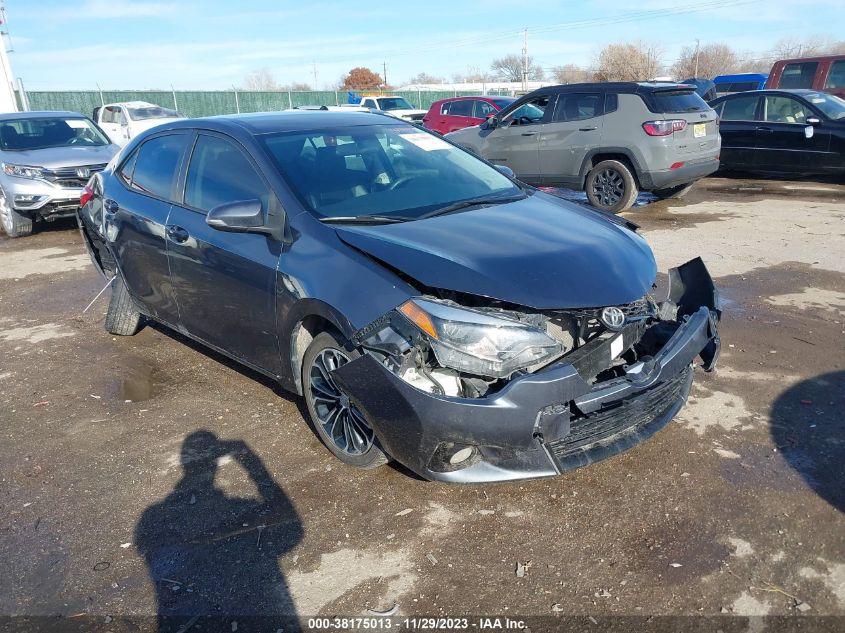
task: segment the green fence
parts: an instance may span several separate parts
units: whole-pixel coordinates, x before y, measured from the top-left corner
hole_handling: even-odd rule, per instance
[[[228,91],[35,91],[26,93],[30,110],[63,110],[79,112],[90,116],[94,108],[109,103],[132,101],[147,101],[164,107],[175,108],[189,117],[209,116],[213,115],[284,110],[291,107],[311,105],[339,105],[347,102],[347,91],[316,91],[304,92],[282,91]],[[426,110],[435,100],[462,95],[481,95],[481,91],[398,91],[389,94],[404,96],[412,105]]]

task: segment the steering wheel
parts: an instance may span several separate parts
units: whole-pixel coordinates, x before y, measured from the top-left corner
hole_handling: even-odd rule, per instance
[[[413,177],[409,176],[400,177],[389,185],[386,190],[392,191],[401,187],[407,184],[413,180]]]

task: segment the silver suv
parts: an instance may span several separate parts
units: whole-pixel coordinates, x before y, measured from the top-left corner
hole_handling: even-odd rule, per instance
[[[51,221],[61,217],[74,215],[79,206],[81,190],[92,174],[102,170],[119,149],[91,120],[76,112],[44,112],[0,114],[0,221],[6,233],[12,238],[31,234],[34,220]]]
[[[695,91],[695,86],[660,83],[617,82],[552,86],[539,89],[524,96],[480,125],[450,133],[445,137],[493,163],[511,168],[518,178],[532,185],[559,186],[585,190],[591,205],[616,213],[632,206],[640,190],[650,191],[663,198],[684,194],[693,182],[716,171],[719,165],[720,140],[717,115]]]

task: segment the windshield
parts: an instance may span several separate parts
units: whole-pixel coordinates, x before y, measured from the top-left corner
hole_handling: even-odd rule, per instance
[[[845,100],[833,95],[822,93],[814,93],[816,92],[803,95],[806,99],[825,114],[829,118],[836,120],[845,119]]]
[[[182,118],[181,114],[175,110],[169,109],[154,105],[135,107],[127,107],[130,119],[137,121],[146,119],[169,118]]]
[[[521,195],[521,189],[497,170],[435,135],[408,125],[397,126],[371,125],[267,135],[261,138],[273,160],[295,194],[317,218],[380,216],[401,219],[414,219],[454,203],[476,198]]]
[[[382,98],[378,99],[379,107],[381,110],[386,111],[404,109],[414,109],[412,105],[403,98],[399,97],[391,97],[389,98]]]
[[[489,100],[496,105],[499,110],[503,109],[508,106],[516,100],[513,98],[493,98]]]
[[[68,146],[103,146],[111,144],[108,138],[87,119],[64,117],[46,118],[41,117],[28,119],[24,118],[5,120],[0,120],[0,147],[4,150],[19,151]]]

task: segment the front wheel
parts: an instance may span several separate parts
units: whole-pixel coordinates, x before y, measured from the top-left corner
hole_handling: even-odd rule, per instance
[[[364,416],[335,382],[332,373],[337,368],[359,357],[359,353],[338,337],[329,332],[323,332],[315,337],[305,352],[302,367],[302,385],[308,411],[313,425],[321,440],[334,455],[344,463],[363,469],[371,469],[387,463],[388,459],[379,446],[374,431]]]
[[[634,203],[638,194],[638,187],[631,171],[624,163],[616,160],[604,160],[595,165],[587,175],[586,184],[586,192],[590,204],[600,209],[614,213],[619,213],[630,208]]]
[[[31,234],[33,230],[33,219],[16,211],[9,203],[4,192],[0,191],[0,221],[6,234],[11,238],[23,237]]]
[[[664,199],[677,198],[681,198],[687,194],[692,187],[694,183],[690,183],[667,188],[654,190],[652,193],[659,198]]]

